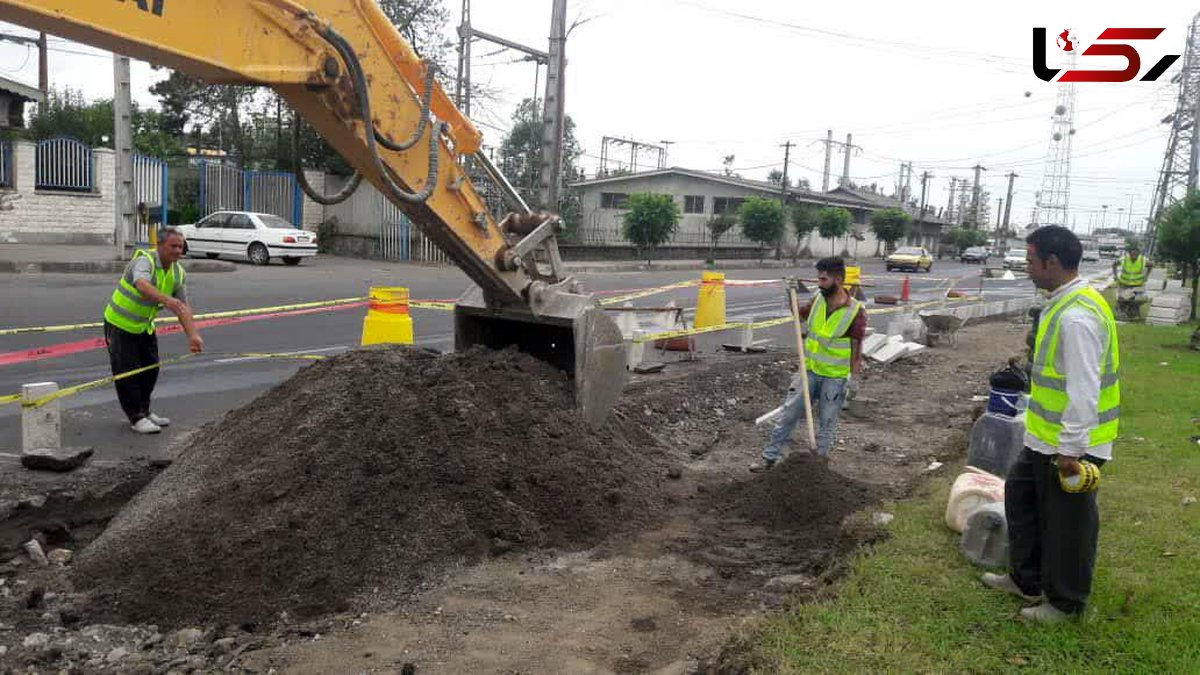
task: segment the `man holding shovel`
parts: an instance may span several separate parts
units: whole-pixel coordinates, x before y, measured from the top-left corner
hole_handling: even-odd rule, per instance
[[[855,388],[854,378],[861,373],[861,345],[866,333],[867,322],[865,308],[845,290],[845,263],[839,256],[821,259],[816,265],[819,291],[810,302],[798,309],[794,290],[789,289],[792,310],[796,317],[797,339],[800,340],[800,321],[804,320],[807,334],[799,351],[801,369],[793,379],[780,414],[776,420],[770,441],[763,451],[761,460],[751,467],[752,471],[767,471],[779,461],[783,445],[789,441],[803,413],[808,419],[810,444],[814,441],[813,425],[816,418],[815,446],[810,449],[819,457],[826,461],[835,438],[838,417],[848,393]]]

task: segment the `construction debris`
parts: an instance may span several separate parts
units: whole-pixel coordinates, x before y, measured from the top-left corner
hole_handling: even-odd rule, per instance
[[[505,551],[539,547],[586,547],[615,532],[643,526],[663,509],[666,469],[651,437],[618,414],[598,432],[587,431],[574,408],[570,380],[547,364],[519,352],[475,350],[443,356],[413,348],[380,347],[355,352],[314,364],[252,403],[203,428],[178,459],[132,501],[97,540],[77,557],[72,576],[78,588],[90,591],[100,613],[173,625],[195,621],[236,623],[269,620],[285,610],[303,617],[411,594],[453,565],[485,558],[503,541]]]

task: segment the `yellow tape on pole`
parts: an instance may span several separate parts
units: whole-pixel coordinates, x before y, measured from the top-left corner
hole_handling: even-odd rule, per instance
[[[22,397],[21,393],[12,395],[0,396],[0,406],[12,403],[18,402]]]
[[[609,305],[629,301],[646,297],[668,291],[693,286],[699,285],[700,280],[690,280],[682,282],[658,287],[603,299],[599,301],[601,305]]]

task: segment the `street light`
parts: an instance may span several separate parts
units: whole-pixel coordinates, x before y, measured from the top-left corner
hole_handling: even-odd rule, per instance
[[[1110,206],[1106,204],[1102,206],[1102,214],[1101,231],[1105,228],[1107,210]]]

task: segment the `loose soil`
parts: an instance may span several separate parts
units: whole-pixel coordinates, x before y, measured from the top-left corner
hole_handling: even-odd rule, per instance
[[[933,462],[960,458],[989,373],[1022,348],[1024,326],[993,322],[961,331],[957,349],[930,349],[902,362],[868,369],[859,401],[849,405],[828,467],[797,448],[767,475],[748,473],[767,436],[752,420],[779,404],[793,359],[786,354],[712,355],[632,380],[606,427],[589,432],[569,407],[569,382],[518,354],[481,352],[437,357],[412,350],[367,350],[323,362],[206,428],[70,567],[70,579],[87,594],[66,592],[32,612],[23,591],[0,601],[0,620],[22,629],[0,634],[9,663],[186,670],[205,667],[310,672],[393,672],[411,664],[420,672],[695,672],[716,669],[718,649],[743,619],[828,591],[849,551],[887,533],[871,523],[872,504],[908,495]],[[91,624],[102,617],[198,627],[182,637],[146,623],[100,629]],[[40,611],[50,647],[20,646]],[[7,565],[0,572],[12,586],[31,584],[27,569]],[[76,624],[65,626],[54,605],[66,602]]]

